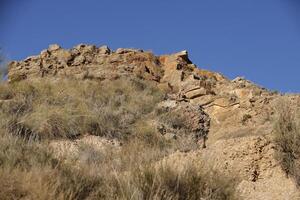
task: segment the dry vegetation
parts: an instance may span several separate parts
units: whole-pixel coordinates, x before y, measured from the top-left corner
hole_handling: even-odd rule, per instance
[[[7,68],[4,56],[3,55],[1,48],[0,49],[0,82],[2,82],[2,78],[7,74]]]
[[[114,81],[100,82],[86,80],[81,82],[70,80],[51,82],[23,82],[12,84],[0,84],[0,199],[143,199],[209,199],[234,199],[234,182],[226,178],[206,170],[203,167],[187,162],[181,170],[175,168],[169,163],[160,162],[176,148],[174,143],[166,139],[144,121],[154,115],[155,105],[166,96],[151,83],[138,80],[119,79]],[[50,140],[70,140],[81,137],[86,134],[90,134],[122,141],[122,146],[118,148],[111,147],[101,151],[89,145],[82,145],[77,156],[73,159],[66,156],[58,157],[49,146]]]
[[[27,138],[47,139],[60,138],[75,138],[84,133],[115,138],[124,138],[128,134],[132,124],[139,120],[142,116],[151,112],[156,103],[162,100],[163,94],[151,85],[145,90],[146,85],[137,80],[128,81],[126,80],[117,80],[112,83],[107,82],[103,84],[91,81],[79,82],[75,81],[62,81],[54,83],[45,82],[47,83],[37,82],[33,83],[29,82],[16,83],[12,85],[6,85],[4,84],[0,86],[0,100],[11,100],[1,106],[1,113],[2,123],[10,133]]]
[[[295,180],[298,185],[300,185],[300,125],[300,106],[299,102],[297,103],[293,102],[283,96],[277,103],[276,108],[278,116],[274,128],[275,138],[275,142],[277,145],[277,150],[276,157],[279,161],[281,165],[283,170],[285,171],[287,175],[291,175]]]

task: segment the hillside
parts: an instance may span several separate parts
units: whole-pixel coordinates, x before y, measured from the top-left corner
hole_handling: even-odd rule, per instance
[[[64,49],[57,45],[51,45],[39,55],[29,57],[22,61],[14,61],[9,64],[8,83],[0,84],[0,131],[2,135],[0,154],[0,176],[2,181],[0,199],[262,199],[299,199],[298,186],[300,182],[299,161],[300,152],[298,148],[300,143],[299,130],[300,124],[299,115],[300,95],[285,95],[270,91],[240,77],[230,80],[220,74],[198,68],[189,58],[186,50],[174,54],[157,56],[148,51],[121,48],[113,51],[106,46],[99,47],[81,44],[71,49]]]

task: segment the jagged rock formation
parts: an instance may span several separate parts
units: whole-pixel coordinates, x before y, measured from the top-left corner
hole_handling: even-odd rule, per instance
[[[156,56],[149,52],[145,52],[141,50],[127,49],[117,49],[114,53],[106,46],[98,48],[94,46],[81,44],[69,50],[63,49],[56,45],[51,45],[47,50],[43,50],[40,55],[29,57],[23,61],[18,62],[14,61],[9,64],[9,81],[12,82],[27,79],[31,79],[43,77],[47,78],[68,77],[83,79],[85,78],[102,80],[107,79],[114,79],[123,76],[134,75],[145,79],[152,80],[162,83],[168,83],[170,87],[175,87],[176,89],[191,90],[191,85],[199,84],[202,80],[203,84],[210,84],[203,79],[208,79],[212,84],[217,81],[226,80],[223,76],[213,73],[198,69],[188,58],[187,52],[183,51],[176,54],[163,56]]]
[[[134,49],[119,49],[112,51],[106,45],[99,48],[92,45],[86,45],[82,44],[68,50],[52,44],[47,50],[43,50],[40,55],[30,57],[22,61],[9,63],[8,82],[13,82],[22,80],[49,79],[57,80],[61,78],[92,79],[102,81],[116,79],[123,76],[133,76],[154,81],[158,87],[168,92],[170,98],[162,103],[162,107],[180,112],[190,123],[189,125],[194,132],[196,137],[200,136],[206,138],[209,129],[207,148],[199,152],[197,159],[203,159],[215,168],[226,173],[236,174],[241,181],[238,189],[245,199],[294,199],[297,192],[295,185],[291,179],[286,178],[279,165],[274,158],[274,148],[270,138],[272,127],[271,120],[274,114],[273,105],[279,94],[269,91],[241,77],[230,80],[218,73],[200,69],[189,60],[187,50],[170,55],[156,56],[152,53]],[[162,134],[175,132],[174,128],[161,124],[157,124]],[[207,115],[203,113],[203,108]]]

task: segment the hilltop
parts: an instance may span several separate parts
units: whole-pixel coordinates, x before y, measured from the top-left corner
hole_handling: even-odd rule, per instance
[[[298,144],[298,111],[300,103],[300,95],[283,95],[261,87],[241,77],[230,80],[221,74],[199,68],[189,59],[187,50],[169,55],[155,55],[151,52],[135,49],[121,48],[113,51],[106,46],[99,47],[81,44],[71,49],[64,49],[57,45],[51,45],[38,55],[29,57],[22,61],[12,61],[8,67],[8,83],[2,84],[0,90],[1,130],[6,137],[16,137],[28,142],[44,146],[59,166],[67,167],[73,173],[84,173],[89,181],[59,174],[60,179],[55,184],[65,183],[67,187],[75,181],[75,187],[68,190],[60,190],[48,182],[38,185],[42,191],[46,191],[45,184],[57,193],[45,198],[100,199],[191,199],[293,199],[299,198],[298,183],[300,173],[295,171],[300,153],[293,150]],[[38,170],[46,177],[45,170],[60,174],[45,163]],[[24,197],[34,198],[35,193],[30,193],[31,187],[24,188],[20,192]],[[106,183],[101,189],[94,191],[94,185],[98,185],[98,181]],[[293,151],[293,158],[285,159]],[[286,137],[291,132],[292,142]],[[22,148],[28,148],[27,143],[23,144]],[[5,166],[1,173],[5,175]],[[14,166],[8,169],[14,171]]]

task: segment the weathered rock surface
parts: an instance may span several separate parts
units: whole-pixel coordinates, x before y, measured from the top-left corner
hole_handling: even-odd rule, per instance
[[[56,80],[61,78],[92,79],[102,81],[106,79],[116,79],[123,76],[134,76],[156,82],[158,87],[168,92],[171,97],[160,105],[172,111],[180,112],[187,120],[188,124],[195,136],[206,137],[209,129],[207,148],[188,153],[191,158],[208,163],[215,168],[226,173],[237,175],[241,180],[237,190],[245,199],[297,199],[298,192],[294,182],[285,175],[274,158],[274,146],[272,142],[272,120],[274,112],[273,104],[280,95],[269,91],[241,77],[230,80],[218,73],[200,69],[189,60],[187,51],[183,51],[169,55],[157,56],[150,52],[139,50],[122,48],[112,51],[106,46],[99,47],[81,44],[71,49],[66,50],[57,45],[50,45],[48,49],[42,51],[40,55],[29,57],[23,61],[16,61],[9,63],[8,82],[39,79],[51,79]],[[171,133],[174,137],[175,129],[162,123],[161,131]],[[182,160],[177,158],[179,165]],[[102,146],[102,140],[99,145]]]
[[[202,107],[191,103],[177,100],[167,100],[162,102],[158,106],[159,111],[167,114],[161,118],[165,118],[164,120],[162,119],[158,122],[156,122],[159,129],[159,132],[163,135],[171,135],[172,137],[189,139],[194,141],[195,143],[199,143],[202,138],[202,147],[205,148],[206,146],[206,142],[209,131],[210,125],[210,118],[204,111]],[[187,130],[188,133],[185,132],[181,133],[181,129]],[[173,121],[172,123],[168,123],[168,121]]]

